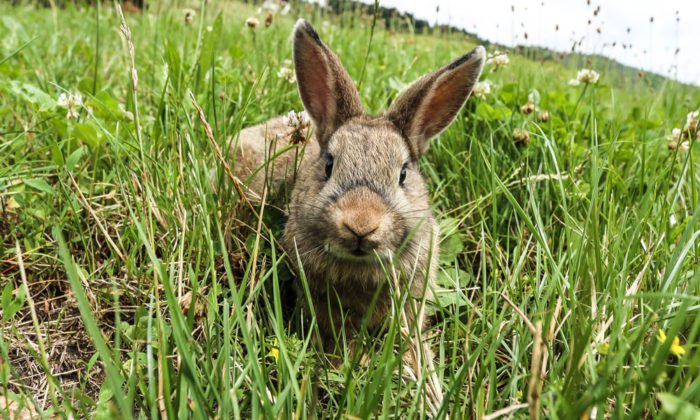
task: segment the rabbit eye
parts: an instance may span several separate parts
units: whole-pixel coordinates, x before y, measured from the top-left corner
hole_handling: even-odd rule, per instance
[[[400,175],[399,181],[399,185],[403,187],[405,182],[405,180],[407,173],[408,163],[404,163],[404,164],[401,170]]]
[[[327,155],[326,160],[326,164],[325,169],[326,179],[330,179],[331,175],[332,175],[333,165],[333,158],[331,155]]]

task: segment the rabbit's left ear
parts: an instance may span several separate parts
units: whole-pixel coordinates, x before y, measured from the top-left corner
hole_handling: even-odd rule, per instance
[[[428,148],[429,140],[448,127],[465,103],[480,75],[485,59],[485,49],[479,46],[464,56],[434,72],[424,76],[415,82],[398,98],[387,112],[386,116],[401,132],[408,141],[413,160],[419,158]]]

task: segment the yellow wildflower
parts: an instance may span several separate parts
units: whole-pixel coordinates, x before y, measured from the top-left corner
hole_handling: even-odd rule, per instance
[[[680,345],[680,341],[678,337],[674,335],[670,349],[671,353],[680,358],[682,356],[686,353],[684,347]],[[657,333],[657,338],[660,343],[665,343],[667,336],[663,330],[659,329]]]
[[[279,352],[278,341],[279,340],[275,339],[273,344],[270,349],[269,353],[267,355],[268,357],[272,357],[275,361],[277,364],[279,357]]]

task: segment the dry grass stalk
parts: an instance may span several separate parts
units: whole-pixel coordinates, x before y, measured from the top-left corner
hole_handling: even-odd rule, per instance
[[[535,330],[531,363],[531,373],[528,388],[528,404],[530,412],[530,418],[534,420],[539,419],[540,411],[540,397],[544,380],[544,373],[547,350],[542,335],[542,321],[538,320],[535,326]]]
[[[528,407],[528,404],[520,403],[522,404],[515,404],[493,412],[493,413],[483,416],[481,420],[494,420],[504,416],[510,415],[512,413],[518,410]]]
[[[104,235],[105,239],[115,252],[126,265],[127,261],[124,255],[120,249],[112,239],[104,225],[101,220],[92,208],[80,189],[72,174],[69,174],[70,179],[74,189],[77,193],[80,202],[96,222],[98,227]]]
[[[130,62],[130,69],[131,89],[133,94],[134,106],[134,115],[138,140],[142,145],[141,128],[138,111],[137,98],[138,75],[135,64],[135,50],[130,30],[127,24],[120,5],[119,2],[115,2],[115,7],[120,20],[120,31],[124,38],[128,46]]]
[[[53,377],[47,356],[46,349],[37,314],[35,305],[28,283],[21,250],[19,240],[16,240],[15,242],[20,274],[25,291],[28,306],[29,306],[32,322],[38,346],[38,352],[41,358],[40,361],[44,370],[48,373],[47,379]],[[49,394],[53,398],[55,398],[53,391],[53,381],[47,380],[45,397],[43,405],[46,406],[46,399]],[[32,342],[27,339],[30,344]]]
[[[263,195],[261,203],[260,212],[256,211],[241,188],[242,182],[233,174],[230,166],[224,157],[222,152],[215,140],[212,129],[207,120],[201,107],[197,102],[193,93],[188,91],[193,105],[197,111],[200,121],[203,125],[208,139],[211,145],[215,151],[227,174],[232,181],[240,198],[244,201],[257,218],[256,237],[253,252],[252,270],[250,275],[249,290],[252,296],[254,290],[258,252],[261,233],[263,225],[263,216],[267,194],[267,188],[263,188]],[[246,322],[249,329],[252,325],[252,301],[248,303]]]
[[[196,110],[197,110],[200,121],[203,125],[208,139],[226,173],[232,182],[240,199],[241,199],[257,218],[260,219],[260,216],[254,207],[248,199],[247,195],[243,192],[243,188],[247,189],[241,180],[234,175],[228,162],[214,138],[213,132],[206,118],[202,109],[197,102],[193,93],[188,90],[192,103]]]
[[[516,311],[528,328],[533,335],[536,333],[536,328],[523,312],[504,294],[500,292],[500,296]]]

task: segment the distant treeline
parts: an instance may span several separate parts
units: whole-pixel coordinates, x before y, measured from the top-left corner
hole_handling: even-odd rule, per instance
[[[72,4],[78,6],[91,6],[96,4],[98,0],[11,0],[12,5],[16,5],[30,3],[37,4],[46,7],[54,7],[63,8],[68,4]],[[126,5],[127,10],[131,10],[131,8],[135,8],[139,10],[143,9],[147,2],[147,0],[119,0],[122,5]],[[101,0],[101,4],[106,5],[112,5],[114,0]]]

